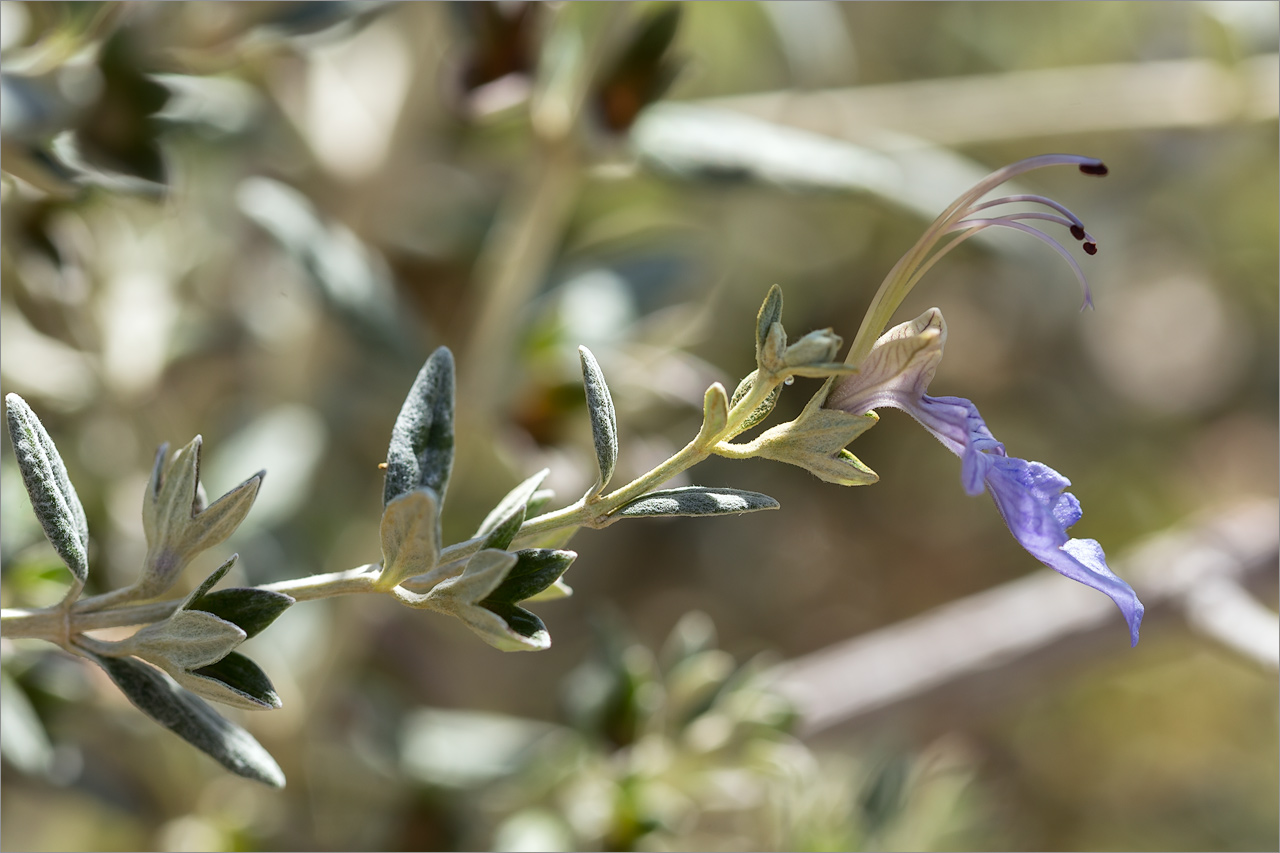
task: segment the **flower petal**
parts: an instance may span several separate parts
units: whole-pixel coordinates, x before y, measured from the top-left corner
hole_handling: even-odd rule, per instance
[[[1131,645],[1137,645],[1144,608],[1133,589],[1108,568],[1103,550],[1097,540],[1069,538],[1066,530],[1082,517],[1079,502],[1072,494],[1063,491],[1070,483],[1065,477],[1043,464],[1010,457],[988,457],[993,460],[986,477],[987,487],[1013,536],[1033,556],[1062,575],[1108,595],[1119,607],[1130,629]]]
[[[1144,608],[1131,587],[1108,568],[1102,548],[1095,540],[1073,539],[1065,532],[1081,518],[1080,502],[1066,490],[1071,481],[1053,469],[1041,463],[1008,456],[1003,444],[995,439],[973,402],[959,397],[931,397],[924,393],[936,370],[946,336],[945,324],[936,308],[911,321],[900,325],[883,334],[860,366],[860,372],[835,382],[823,406],[859,415],[880,407],[893,407],[907,412],[962,460],[961,479],[966,492],[973,495],[989,491],[1014,538],[1038,560],[1067,577],[1106,594],[1118,605],[1130,628],[1131,643],[1136,645]]]

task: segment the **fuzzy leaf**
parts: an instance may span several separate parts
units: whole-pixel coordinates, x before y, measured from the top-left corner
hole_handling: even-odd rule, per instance
[[[713,436],[721,432],[727,424],[729,403],[725,388],[717,381],[711,385],[704,394],[704,418],[700,433],[700,437]]]
[[[515,604],[507,602],[485,601],[480,604],[485,609],[493,613],[505,622],[509,629],[540,648],[544,648],[550,646],[550,637],[542,620],[534,614]]]
[[[756,344],[757,359],[758,361],[774,324],[781,323],[783,302],[782,289],[775,283],[770,288],[758,314],[756,329]]]
[[[265,470],[250,477],[209,505],[200,509],[205,502],[203,488],[197,483],[196,496],[193,507],[198,508],[199,535],[192,538],[189,547],[192,553],[206,550],[228,539],[244,520],[253,504],[265,475]]]
[[[232,588],[205,594],[186,607],[210,613],[239,627],[248,638],[255,636],[267,627],[296,601],[291,596],[270,590],[245,588]]]
[[[751,413],[737,429],[739,433],[746,430],[765,420],[774,407],[781,391],[781,385],[775,387],[762,403]],[[747,396],[753,387],[758,373],[754,371],[741,381],[730,400],[731,408]]]
[[[204,701],[184,691],[172,680],[154,668],[132,658],[110,658],[89,654],[91,658],[102,667],[130,701],[148,716],[212,757],[233,773],[277,787],[284,787],[284,775],[272,757],[248,732],[226,720]]]
[[[148,548],[142,573],[136,585],[142,598],[158,596],[170,587],[194,556],[228,539],[246,516],[255,500],[266,471],[258,472],[208,506],[206,497],[199,481],[202,439],[199,435],[166,460],[168,444],[159,447],[143,504],[143,526]],[[211,586],[215,578],[205,582]]]
[[[460,608],[456,612],[457,617],[489,644],[502,651],[542,651],[550,646],[550,637],[540,619],[517,605],[495,604],[491,607],[486,606],[470,605]],[[494,611],[496,607],[501,613]]]
[[[802,467],[825,481],[843,485],[863,485],[877,482],[878,476],[844,448],[879,420],[875,414],[854,415],[838,410],[818,408],[806,411],[794,421],[779,425],[766,431],[753,442],[757,447],[755,455]]]
[[[785,354],[787,347],[787,336],[781,322],[775,322],[769,331],[763,344],[760,348],[758,354],[758,369],[768,374],[779,374],[785,366]]]
[[[386,505],[381,520],[381,534],[383,558],[383,568],[377,583],[380,589],[390,589],[410,577],[427,572],[436,565],[439,554],[440,530],[439,503],[432,489],[421,487],[397,496]]]
[[[473,604],[488,597],[502,582],[519,558],[514,554],[492,549],[478,551],[468,562],[462,574],[444,581],[433,588],[426,596],[430,601],[439,602],[448,608],[458,602]]]
[[[168,444],[162,444],[157,453],[149,488],[149,500],[144,500],[143,520],[148,546],[155,546],[164,540],[167,527],[177,527],[180,531],[197,512],[200,455],[202,446],[202,436],[196,435],[189,443],[175,452],[171,458],[166,459]]]
[[[206,578],[187,598],[181,609],[191,609],[194,603],[206,595],[227,573],[238,559],[238,554],[234,554]]]
[[[583,345],[579,349],[589,414],[591,418],[592,431],[598,465],[599,475],[591,493],[598,494],[608,484],[615,470],[618,454],[618,442],[616,416],[612,398],[602,372],[592,353]]]
[[[414,382],[394,425],[387,457],[387,465],[384,489],[384,505],[413,489],[424,487],[431,489],[443,504],[453,461],[454,449],[454,363],[452,354],[446,347],[440,347],[427,360]]]
[[[835,359],[842,344],[842,339],[830,328],[809,332],[784,350],[783,361],[787,367],[815,367],[830,363]],[[847,367],[848,372],[857,368]]]
[[[11,393],[6,396],[8,427],[16,458],[33,508],[50,542],[82,588],[87,578],[88,527],[85,513],[54,443],[35,414],[21,397]]]
[[[475,534],[476,538],[485,537],[483,548],[504,549],[508,547],[526,518],[529,504],[537,493],[538,487],[549,473],[549,469],[544,468],[511,490],[486,517]]]
[[[672,516],[694,516],[732,514],[779,508],[778,501],[766,495],[734,489],[691,486],[653,492],[634,500],[620,508],[613,514],[624,517]]]
[[[524,549],[516,553],[517,561],[500,584],[480,604],[487,607],[489,603],[516,603],[530,598],[551,586],[569,567],[577,556],[576,552],[550,549]]]
[[[246,639],[246,633],[236,625],[210,613],[201,611],[179,610],[167,619],[142,628],[126,641],[129,651],[139,657],[161,666],[172,674],[212,664],[224,657],[235,647]]]
[[[248,710],[274,709],[282,706],[281,700],[267,676],[252,660],[237,652],[231,652],[216,662],[198,669],[190,670],[190,678],[212,682],[207,686],[215,689],[202,689],[193,681],[188,682],[189,689],[195,689],[206,697]]]

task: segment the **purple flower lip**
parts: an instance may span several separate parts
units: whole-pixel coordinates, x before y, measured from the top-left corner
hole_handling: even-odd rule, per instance
[[[995,439],[974,403],[962,397],[931,397],[925,393],[941,358],[947,330],[940,311],[936,308],[881,335],[861,364],[861,372],[838,379],[831,387],[822,407],[860,415],[881,407],[903,409],[962,460],[961,479],[965,491],[972,495],[989,492],[1014,539],[1040,562],[1067,577],[1106,594],[1118,605],[1129,627],[1131,644],[1137,644],[1144,608],[1133,589],[1109,569],[1102,547],[1093,539],[1073,539],[1065,532],[1081,518],[1080,503],[1066,490],[1070,480],[1048,466],[1007,455],[1004,444]]]

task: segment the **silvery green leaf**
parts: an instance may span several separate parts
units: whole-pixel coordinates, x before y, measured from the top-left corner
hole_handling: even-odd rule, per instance
[[[249,478],[208,506],[199,481],[202,440],[199,435],[167,459],[167,445],[162,445],[158,451],[143,505],[143,526],[148,548],[142,573],[136,585],[140,597],[154,597],[169,588],[193,557],[229,538],[251,509],[265,474],[263,470]]]
[[[23,399],[16,394],[6,394],[8,427],[17,462],[34,511],[55,550],[76,579],[78,592],[87,579],[88,526],[84,510],[66,472],[65,466],[52,440],[37,417]]]
[[[277,787],[284,787],[285,779],[277,763],[247,731],[227,721],[202,700],[184,691],[171,679],[159,671],[135,659],[105,657],[86,653],[99,664],[130,701],[148,716],[212,757],[233,773]]]
[[[781,323],[782,316],[783,300],[782,289],[775,283],[770,288],[758,313],[756,328],[756,350],[758,358],[775,323]]]
[[[765,399],[744,421],[738,428],[739,432],[747,430],[764,420],[775,406],[781,390],[781,386],[776,386]],[[730,400],[730,408],[742,400],[752,391],[758,373],[754,371],[740,382]]]
[[[598,494],[608,484],[615,470],[618,454],[618,442],[616,416],[612,398],[602,372],[592,353],[584,346],[580,346],[579,351],[598,467],[599,475],[591,493]]]
[[[162,444],[158,450],[143,509],[143,524],[148,544],[159,543],[164,537],[166,525],[176,525],[180,527],[195,514],[198,495],[199,463],[202,437],[198,434],[185,446],[176,451],[171,458],[167,458],[168,444]]]
[[[251,660],[238,652],[232,652],[212,664],[190,671],[182,682],[188,688],[208,698],[247,710],[279,709],[283,704],[266,674]]]
[[[187,598],[182,605],[182,609],[189,609],[212,589],[227,573],[233,566],[238,558],[238,554],[234,554],[206,578]]]
[[[780,506],[775,499],[762,494],[734,489],[690,486],[653,492],[636,499],[617,510],[613,515],[625,517],[672,516],[690,516],[736,514],[760,510],[776,509]]]
[[[526,518],[529,504],[538,493],[538,487],[549,473],[549,469],[544,468],[512,489],[485,518],[475,534],[476,538],[485,537],[484,548],[505,549],[511,542]]]
[[[876,482],[879,476],[844,448],[879,420],[874,413],[855,415],[835,409],[807,408],[797,420],[768,429],[752,443],[757,448],[754,455],[802,467],[825,481],[843,485],[864,485]]]
[[[413,489],[392,499],[383,510],[380,528],[383,557],[383,568],[376,585],[381,589],[390,589],[410,577],[427,572],[436,565],[439,555],[440,530],[439,503],[435,493],[429,488],[422,487]]]
[[[842,344],[842,338],[830,328],[810,332],[803,336],[794,344],[786,348],[783,359],[784,364],[789,367],[808,367],[832,362]]]
[[[384,492],[384,505],[409,491],[424,486],[432,490],[443,504],[453,461],[454,447],[454,363],[451,351],[441,346],[429,358],[414,381],[393,428],[388,454]]]
[[[516,563],[518,558],[515,554],[493,549],[478,551],[468,562],[462,574],[439,583],[425,597],[434,602],[438,602],[446,609],[456,603],[472,604],[487,597],[502,583],[508,572]]]
[[[549,634],[543,629],[540,633],[536,630],[529,636],[513,629],[504,618],[490,609],[477,605],[466,605],[451,611],[469,628],[482,638],[485,642],[502,651],[537,651],[547,649],[550,644]]]
[[[249,588],[232,588],[205,594],[186,607],[210,613],[239,627],[249,639],[262,631],[295,602],[291,596],[270,590]]]
[[[177,671],[199,668],[215,663],[246,639],[246,633],[236,625],[207,612],[180,609],[165,620],[145,626],[123,643],[130,653],[156,664],[176,676]]]
[[[704,394],[704,413],[703,424],[700,430],[700,436],[712,436],[721,432],[727,424],[729,403],[725,388],[718,382],[711,385]]]
[[[758,365],[760,370],[770,374],[779,373],[784,366],[785,351],[787,344],[787,337],[781,322],[775,322],[767,334],[764,342],[758,352]]]
[[[577,554],[571,551],[544,549],[524,549],[516,553],[517,561],[500,584],[481,603],[483,607],[495,602],[515,603],[528,599],[549,587],[563,574],[576,558]]]
[[[507,602],[485,601],[480,604],[481,607],[497,616],[507,627],[509,632],[519,637],[517,648],[510,650],[541,650],[550,646],[550,637],[545,625],[539,617],[516,604]]]

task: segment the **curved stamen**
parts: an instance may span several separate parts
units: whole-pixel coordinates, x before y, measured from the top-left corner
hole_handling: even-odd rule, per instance
[[[1070,224],[1083,229],[1083,222],[1070,210],[1064,205],[1052,199],[1038,195],[1012,195],[974,205],[969,209],[968,214],[1010,203],[1031,203],[1044,205],[1057,211],[1070,220]]]
[[[964,219],[947,228],[949,232],[967,229],[966,237],[992,226],[1000,226],[1012,228],[1035,236],[1055,249],[1070,265],[1084,291],[1084,301],[1081,308],[1092,307],[1091,293],[1082,269],[1072,255],[1056,240],[1045,232],[1009,218],[993,218],[989,219]],[[946,250],[950,250],[959,239],[947,245]],[[1094,250],[1090,254],[1096,253],[1096,245],[1091,241],[1088,245],[1094,245]],[[930,261],[930,267],[937,258],[937,254]]]
[[[989,219],[981,218],[959,220],[958,224],[966,222],[982,222],[1000,220],[1013,220],[1034,219],[1053,222],[1070,229],[1072,236],[1086,244],[1085,251],[1091,255],[1096,253],[1097,240],[1088,232],[1068,218],[1040,212],[1020,211]],[[971,208],[971,212],[981,209],[980,207]],[[1091,243],[1094,247],[1091,252],[1088,247]]]
[[[1025,159],[995,171],[959,197],[935,219],[909,251],[895,264],[876,292],[846,358],[846,362],[857,365],[868,355],[875,341],[907,294],[924,273],[946,252],[987,225],[966,225],[967,231],[936,253],[932,253],[939,241],[975,209],[986,209],[1003,201],[984,203],[984,207],[974,208],[980,198],[995,188],[1021,174],[1047,166],[1076,165],[1083,174],[1105,175],[1108,169],[1100,160],[1075,155],[1049,154]],[[1073,237],[1087,241],[1082,248],[1089,254],[1097,253],[1096,244],[1086,233],[1076,217],[1058,203],[1039,197],[1010,196],[1010,200],[1017,199],[1047,204],[1071,219],[1070,227]],[[1087,305],[1091,304],[1088,289],[1078,265],[1060,244],[1037,230],[1004,218],[1000,223],[1038,234],[1066,257],[1084,286]]]

